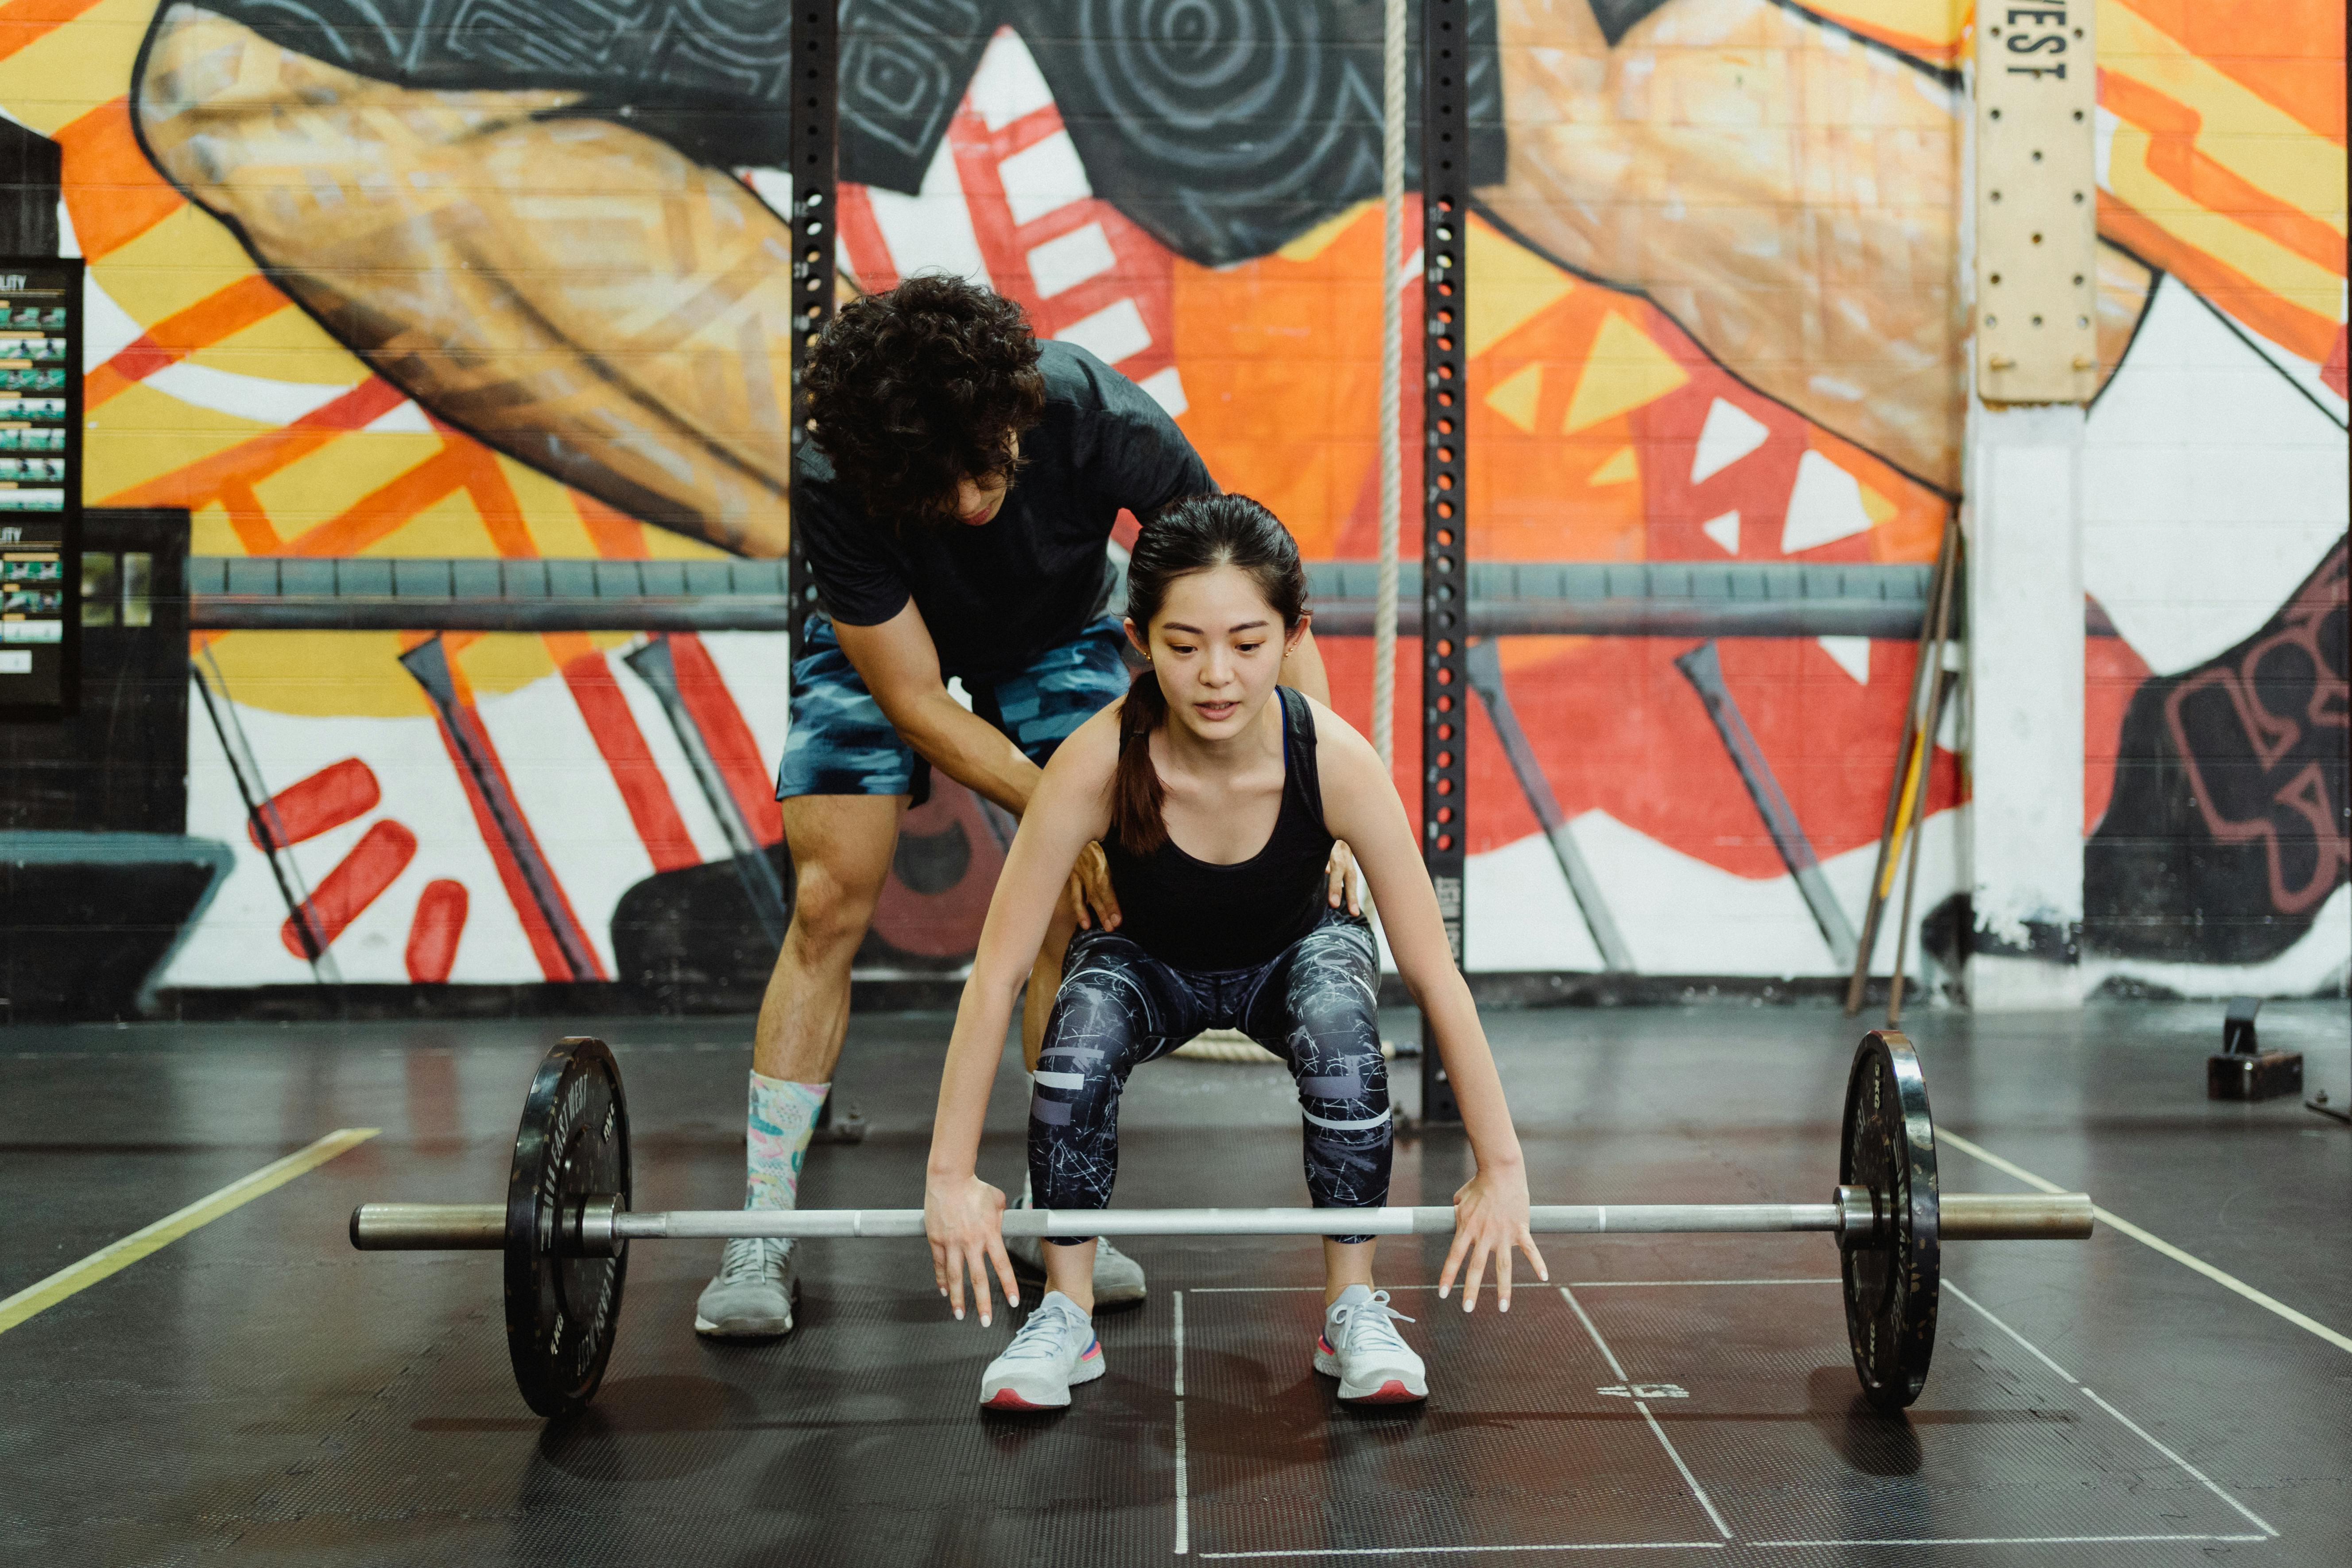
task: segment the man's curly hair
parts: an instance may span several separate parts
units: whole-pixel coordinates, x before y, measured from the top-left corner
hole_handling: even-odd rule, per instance
[[[950,521],[961,480],[1009,477],[1017,469],[1013,438],[1038,423],[1045,402],[1036,340],[1019,305],[988,289],[950,276],[919,275],[887,291],[857,300],[842,308],[812,352],[803,377],[817,443],[877,521]]]

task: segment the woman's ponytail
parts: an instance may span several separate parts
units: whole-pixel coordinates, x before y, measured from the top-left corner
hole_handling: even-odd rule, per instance
[[[1126,851],[1139,855],[1153,853],[1168,840],[1162,814],[1164,789],[1150,754],[1150,736],[1167,719],[1167,705],[1155,671],[1148,665],[1135,676],[1122,706],[1119,728],[1119,750],[1113,781],[1112,833]]]

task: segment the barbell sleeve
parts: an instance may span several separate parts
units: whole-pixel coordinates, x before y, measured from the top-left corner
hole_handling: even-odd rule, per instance
[[[359,1250],[499,1250],[506,1245],[507,1208],[500,1204],[449,1205],[373,1203],[357,1206],[351,1216],[350,1231],[352,1246]]]
[[[1452,1206],[1360,1209],[1269,1208],[1067,1211],[1010,1209],[1003,1214],[1003,1233],[1010,1237],[1297,1236],[1448,1234],[1455,1227]],[[1877,1228],[1861,1189],[1847,1189],[1827,1203],[1538,1205],[1530,1210],[1530,1230],[1549,1235],[1827,1232],[1864,1242]],[[920,1209],[611,1211],[608,1199],[602,1212],[592,1200],[583,1217],[591,1232],[604,1228],[616,1241],[669,1239],[919,1237],[924,1234]],[[351,1224],[352,1245],[362,1250],[497,1249],[505,1244],[506,1210],[499,1205],[369,1204],[355,1210]],[[1948,1240],[2080,1239],[2092,1232],[2092,1207],[2084,1194],[2020,1195],[1948,1194],[1941,1199],[1941,1236]]]
[[[1943,1194],[1939,1205],[1939,1229],[1941,1240],[2079,1240],[2091,1237],[2095,1225],[2095,1208],[2087,1194]]]

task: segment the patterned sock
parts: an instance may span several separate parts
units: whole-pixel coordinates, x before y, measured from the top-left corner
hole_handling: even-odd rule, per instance
[[[805,1154],[830,1086],[824,1083],[809,1084],[768,1078],[754,1071],[751,1074],[747,1126],[747,1209],[795,1209],[798,1184]]]

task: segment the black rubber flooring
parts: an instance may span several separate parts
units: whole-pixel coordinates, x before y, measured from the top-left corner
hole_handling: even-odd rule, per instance
[[[948,1320],[918,1242],[820,1243],[805,1250],[801,1329],[765,1347],[711,1347],[689,1331],[716,1244],[637,1246],[608,1383],[583,1417],[550,1426],[521,1406],[506,1362],[494,1256],[353,1254],[342,1223],[362,1198],[478,1202],[499,1194],[524,1082],[557,1033],[596,1032],[616,1044],[634,1110],[641,1208],[740,1203],[744,1021],[627,1019],[461,1025],[19,1028],[0,1036],[0,1299],[340,1126],[382,1133],[0,1335],[0,1560],[12,1563],[1150,1563],[1175,1558],[1413,1564],[1581,1563],[2340,1564],[2352,1552],[2352,1354],[2113,1228],[2083,1246],[1995,1244],[1948,1249],[1941,1332],[1926,1397],[1902,1419],[1857,1400],[1826,1237],[1597,1238],[1551,1246],[1552,1287],[1523,1279],[1509,1315],[1434,1300],[1435,1247],[1384,1243],[1382,1274],[1431,1364],[1433,1397],[1421,1411],[1341,1412],[1307,1364],[1318,1317],[1313,1242],[1138,1242],[1154,1289],[1145,1308],[1099,1320],[1110,1373],[1058,1418],[982,1418],[975,1379],[1008,1331]],[[1939,1123],[2342,1333],[2352,1332],[2352,1131],[2287,1102],[2216,1106],[2201,1098],[2219,1005],[2112,1004],[2058,1017],[1912,1016]],[[1818,1199],[1833,1181],[1837,1105],[1857,1025],[1823,1009],[1724,1007],[1490,1014],[1540,1201]],[[1303,1203],[1294,1109],[1281,1069],[1171,1062],[1140,1069],[1129,1091],[1120,1203],[1140,1206]],[[866,1142],[812,1152],[807,1205],[918,1204],[943,1016],[860,1016],[840,1089],[871,1121]],[[2340,1003],[2266,1008],[2263,1043],[2306,1050],[2312,1080],[2345,1100],[2352,1027]],[[1392,1202],[1443,1201],[1468,1170],[1458,1139],[1434,1133],[1401,1145]],[[1018,1181],[1021,1080],[1009,1061],[992,1115],[985,1173]],[[1948,1190],[2019,1191],[2018,1181],[1947,1144]]]

